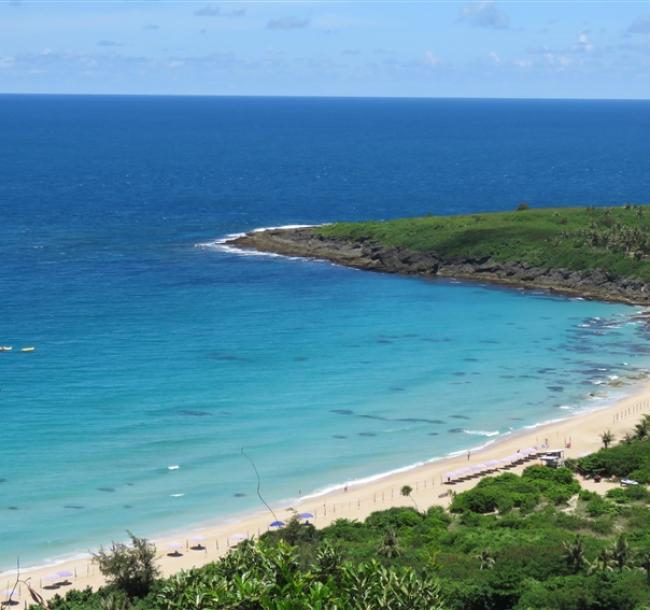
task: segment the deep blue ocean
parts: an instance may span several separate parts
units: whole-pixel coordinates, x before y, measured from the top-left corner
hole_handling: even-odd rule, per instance
[[[267,498],[278,501],[481,444],[511,430],[607,402],[623,389],[608,385],[613,379],[629,380],[650,365],[646,331],[634,318],[635,308],[448,281],[428,281],[360,272],[320,262],[234,254],[211,244],[224,235],[266,226],[512,209],[523,200],[536,207],[649,201],[650,102],[0,96],[0,344],[15,348],[0,355],[0,568],[9,568],[17,557],[32,564],[122,538],[126,529],[150,535],[256,508],[254,474],[240,452],[243,446],[259,465]]]

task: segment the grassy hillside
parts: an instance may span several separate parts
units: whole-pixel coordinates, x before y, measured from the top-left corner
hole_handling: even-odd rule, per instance
[[[324,236],[347,239],[355,241],[370,239],[389,247],[404,247],[417,251],[434,252],[445,258],[458,257],[488,257],[501,262],[520,262],[543,268],[562,268],[572,270],[600,269],[618,277],[629,277],[650,281],[650,206],[625,206],[604,208],[561,208],[525,209],[512,212],[479,214],[460,216],[432,216],[377,222],[339,223],[319,228],[318,232]]]
[[[532,466],[520,476],[508,473],[484,479],[479,485],[454,497],[450,512],[436,506],[423,513],[409,507],[376,512],[364,522],[341,520],[321,530],[295,520],[282,530],[266,533],[259,542],[245,541],[221,561],[166,579],[150,579],[146,593],[129,594],[128,587],[115,584],[97,592],[72,592],[51,602],[51,610],[534,610],[639,610],[650,608],[650,493],[645,486],[611,489],[605,496],[581,489],[571,470]],[[645,417],[622,443],[571,463],[572,468],[604,475],[628,476],[646,464],[650,445],[650,418]],[[129,569],[127,581],[139,572]]]

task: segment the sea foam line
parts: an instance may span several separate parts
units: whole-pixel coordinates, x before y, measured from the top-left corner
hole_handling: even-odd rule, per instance
[[[195,243],[195,247],[201,248],[214,249],[219,251],[242,256],[258,256],[287,258],[298,261],[299,257],[288,256],[270,252],[265,252],[254,250],[250,250],[228,245],[228,242],[243,237],[249,233],[257,233],[269,230],[290,229],[308,228],[319,226],[325,226],[322,224],[318,225],[310,224],[288,224],[290,225],[259,227],[247,232],[230,233],[225,236],[209,242]]]

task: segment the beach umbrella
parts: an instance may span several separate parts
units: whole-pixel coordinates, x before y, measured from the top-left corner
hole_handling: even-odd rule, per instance
[[[205,548],[202,543],[206,541],[206,537],[202,535],[196,535],[191,538],[191,539],[193,543],[191,547],[189,547],[193,550],[204,550]]]
[[[66,578],[70,578],[74,576],[73,572],[72,572],[68,570],[63,570],[56,572],[55,576],[65,579]]]
[[[168,548],[172,550],[171,551],[167,556],[178,557],[183,555],[180,551],[183,547],[182,543],[177,542],[173,542],[169,544],[168,543]]]
[[[306,512],[305,513],[301,513],[297,515],[299,519],[313,519],[314,517],[314,515],[310,513]]]
[[[240,542],[246,539],[247,538],[245,534],[240,533],[236,533],[234,534],[233,534],[229,537],[231,541]]]
[[[268,525],[271,527],[275,527],[280,528],[284,526],[285,524],[284,522],[279,520],[275,520]]]

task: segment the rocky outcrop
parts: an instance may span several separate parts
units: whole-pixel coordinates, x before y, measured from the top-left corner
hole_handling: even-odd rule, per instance
[[[272,229],[253,232],[229,241],[228,245],[265,252],[327,260],[339,264],[365,270],[428,277],[438,276],[489,282],[532,289],[542,289],[573,296],[643,305],[650,305],[650,285],[638,279],[616,277],[601,270],[590,270],[578,271],[532,267],[525,263],[496,261],[490,258],[449,257],[433,252],[419,252],[399,247],[388,247],[371,240],[338,240],[324,237],[312,228],[293,228],[289,229]]]

